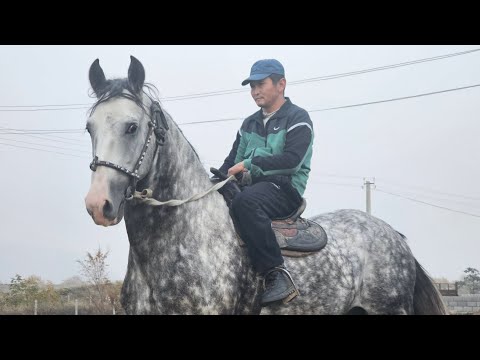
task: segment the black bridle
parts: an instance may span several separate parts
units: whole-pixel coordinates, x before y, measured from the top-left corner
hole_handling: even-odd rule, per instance
[[[133,170],[131,171],[122,166],[106,161],[99,161],[96,154],[90,165],[90,170],[95,171],[98,166],[106,166],[122,172],[130,177],[131,181],[125,192],[125,199],[130,201],[133,197],[134,192],[135,194],[136,185],[140,177],[138,171],[142,163],[151,141],[152,134],[154,133],[156,137],[156,145],[161,146],[164,144],[167,130],[169,129],[164,113],[157,101],[153,101],[150,109],[151,113],[149,123],[148,121],[149,130],[146,141],[139,157]]]

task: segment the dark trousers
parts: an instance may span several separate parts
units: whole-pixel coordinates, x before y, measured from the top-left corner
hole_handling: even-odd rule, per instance
[[[299,207],[301,203],[301,197],[296,190],[292,188],[286,190],[286,186],[279,186],[270,182],[259,182],[245,188],[242,192],[237,194],[233,200],[231,211],[242,239],[247,245],[249,255],[255,271],[262,273],[271,268],[283,264],[283,258],[281,254],[280,249],[271,226],[271,219],[285,217],[289,215]],[[292,189],[295,193],[292,197]]]

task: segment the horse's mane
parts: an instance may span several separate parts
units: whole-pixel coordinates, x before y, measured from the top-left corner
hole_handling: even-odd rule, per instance
[[[149,115],[149,111],[145,108],[141,94],[135,92],[131,87],[127,79],[111,79],[106,81],[106,84],[101,91],[101,94],[96,94],[98,99],[89,110],[89,115],[92,115],[98,105],[111,99],[117,97],[122,97],[133,101]],[[152,102],[156,101],[161,105],[159,98],[159,92],[155,85],[146,82],[143,86],[143,92]],[[200,158],[195,149],[185,136],[182,130],[177,126],[179,131],[190,146],[197,157],[200,162]],[[126,89],[129,92],[125,92]]]

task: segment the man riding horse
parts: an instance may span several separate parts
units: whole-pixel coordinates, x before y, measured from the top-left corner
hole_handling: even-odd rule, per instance
[[[235,176],[244,184],[248,184],[241,193],[235,190],[236,183],[229,183],[221,190],[231,210],[231,215],[243,240],[247,245],[249,256],[255,271],[265,278],[265,291],[260,299],[263,306],[289,297],[288,302],[297,295],[296,288],[288,271],[284,265],[284,261],[271,224],[271,219],[286,217],[301,205],[310,170],[313,139],[313,126],[307,111],[293,104],[284,94],[286,86],[285,71],[281,63],[274,59],[264,59],[254,63],[248,78],[242,82],[243,86],[250,84],[252,98],[261,109],[244,120],[229,154],[220,168],[220,172]]]

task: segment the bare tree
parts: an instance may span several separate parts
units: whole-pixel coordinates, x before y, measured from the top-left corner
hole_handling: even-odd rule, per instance
[[[111,283],[108,277],[107,269],[108,265],[106,260],[110,251],[103,252],[99,247],[95,254],[87,253],[85,259],[76,261],[81,265],[81,273],[89,284],[89,292],[94,305],[99,312],[105,312],[111,303],[109,292],[109,288]]]

